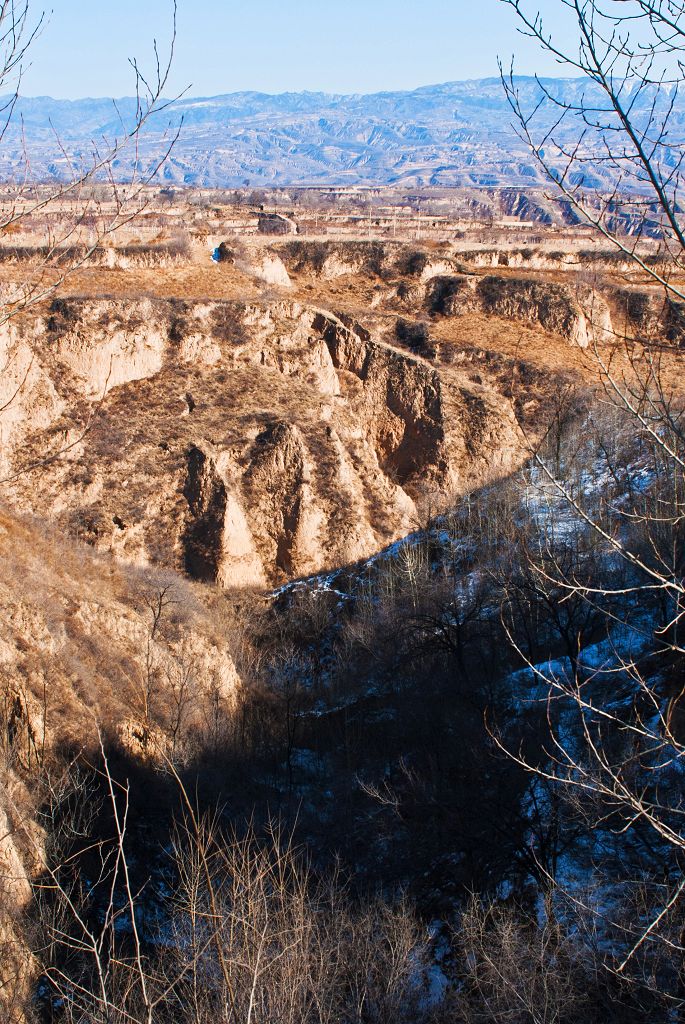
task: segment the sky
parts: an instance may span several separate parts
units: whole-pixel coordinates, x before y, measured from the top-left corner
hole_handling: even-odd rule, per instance
[[[291,0],[178,0],[177,41],[169,94],[188,89],[189,95],[208,96],[244,90],[274,93],[306,90],[343,93],[409,89],[422,85],[496,75],[498,54],[508,61],[515,52],[520,73],[561,74],[560,69],[517,33],[514,11],[497,0]],[[134,56],[144,68],[153,68],[153,41],[156,37],[164,53],[171,35],[173,0],[119,0],[114,5],[93,0],[53,0],[40,35],[33,43],[21,90],[24,95],[63,98],[131,95],[134,80],[128,60]],[[540,0],[539,6],[553,28],[561,0]],[[35,20],[42,8],[34,2],[31,13]]]

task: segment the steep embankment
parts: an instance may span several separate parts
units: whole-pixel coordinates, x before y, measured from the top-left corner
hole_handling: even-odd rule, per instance
[[[612,325],[610,307],[602,288],[590,286],[577,279],[565,283],[538,277],[469,273],[468,267],[518,266],[530,270],[554,261],[545,253],[496,251],[463,253],[450,246],[430,251],[401,243],[361,242],[315,242],[294,240],[275,247],[289,272],[296,279],[312,278],[323,283],[358,277],[377,281],[372,303],[376,311],[396,309],[436,317],[458,317],[475,312],[519,323],[539,325],[542,329],[580,347],[612,337]],[[591,254],[576,254],[572,266],[574,271],[584,269]],[[606,265],[595,261],[589,265],[595,272]]]
[[[520,325],[532,325],[575,346],[584,347],[611,342],[626,335],[646,342],[663,341],[680,346],[683,334],[681,305],[665,300],[663,290],[632,259],[611,250],[574,248],[566,253],[545,248],[463,249],[460,242],[425,248],[398,242],[316,241],[296,239],[273,246],[290,274],[289,281],[305,288],[313,281],[319,289],[350,289],[362,282],[366,283],[369,304],[376,314],[397,312],[416,317],[457,320],[475,314]],[[644,253],[644,265],[658,274],[664,274],[663,258],[658,253]]]
[[[436,275],[427,282],[424,304],[431,313],[446,316],[457,316],[474,311],[518,322],[538,324],[546,331],[560,336],[580,347],[610,339],[612,335],[612,323],[608,304],[596,290],[578,285],[573,289],[566,285],[523,278],[500,277],[493,275],[476,278],[465,275]]]
[[[607,301],[605,288],[503,274],[462,273],[454,250],[422,250],[405,244],[292,240],[273,246],[224,250],[215,281],[261,280],[262,301],[60,298],[40,313],[11,321],[0,334],[0,355],[6,370],[0,383],[2,472],[19,507],[54,519],[67,530],[135,562],[169,565],[224,587],[265,586],[365,557],[414,527],[417,500],[427,492],[460,493],[518,465],[525,455],[514,412],[535,433],[531,409],[543,416],[538,375],[518,366],[516,386],[504,379],[509,370],[487,346],[474,368],[479,329],[472,319],[533,330],[556,345],[581,347],[611,339],[618,300]],[[422,347],[403,341],[395,329],[401,316],[420,318],[439,339]],[[311,304],[309,294],[318,290],[330,307],[347,309],[339,315]],[[640,311],[634,288],[628,306]]]
[[[458,370],[440,371],[425,361],[379,341],[354,322],[296,302],[278,301],[270,305],[59,299],[44,315],[11,325],[3,341],[15,372],[5,391],[19,391],[3,421],[4,476],[18,475],[11,485],[18,505],[57,520],[68,529],[131,560],[175,565],[195,577],[228,586],[262,585],[363,557],[411,528],[420,492],[464,490],[521,461],[521,440],[509,400],[487,383],[476,384]]]

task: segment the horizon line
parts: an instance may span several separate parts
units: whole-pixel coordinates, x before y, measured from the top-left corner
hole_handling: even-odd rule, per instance
[[[212,94],[193,94],[185,91],[176,99],[165,98],[163,102],[180,103],[191,100],[195,101],[220,99],[228,97],[249,95],[273,98],[288,96],[322,96],[339,99],[399,95],[409,95],[426,90],[444,88],[449,86],[497,82],[502,80],[495,74],[490,76],[456,79],[439,82],[428,83],[411,88],[350,92],[330,92],[323,90],[304,89],[300,90],[285,90],[281,92],[270,92],[257,89],[244,89]],[[126,100],[136,101],[135,95],[127,94],[118,96],[106,95],[86,95],[75,97],[66,97],[54,96],[46,93],[31,95],[19,93],[18,100],[49,100],[62,103],[97,102],[120,102]],[[514,75],[514,81],[569,82],[587,81],[583,76],[557,76],[528,74]],[[0,94],[0,101],[15,94]]]

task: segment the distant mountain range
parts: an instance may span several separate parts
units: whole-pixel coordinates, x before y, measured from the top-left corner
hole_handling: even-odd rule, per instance
[[[275,95],[246,92],[214,97],[182,99],[155,117],[147,127],[137,154],[142,169],[150,167],[164,150],[164,135],[182,123],[180,136],[159,177],[169,183],[214,187],[358,184],[493,186],[501,185],[532,186],[540,183],[540,172],[512,126],[512,115],[499,78],[425,86],[413,91],[355,95],[332,95],[310,92]],[[26,152],[33,180],[65,178],[69,173],[67,156],[75,162],[88,161],[95,145],[121,134],[122,125],[130,124],[135,112],[135,100],[86,99],[73,101],[22,97],[0,147],[0,179],[24,179]],[[593,99],[594,87],[581,79],[544,79],[545,88],[568,99]],[[516,79],[524,105],[532,110],[541,94],[535,78]],[[129,150],[115,165],[116,176],[123,180],[131,174],[134,156]],[[685,103],[678,98],[670,122],[677,135],[685,122]],[[602,187],[604,172],[599,162],[585,184],[589,187]],[[538,116],[541,125],[551,125],[554,110],[543,108]],[[557,141],[564,142],[574,134],[570,125]]]

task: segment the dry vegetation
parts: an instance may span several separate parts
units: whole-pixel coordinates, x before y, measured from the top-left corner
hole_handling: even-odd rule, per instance
[[[487,238],[380,238],[235,236],[257,211],[186,194],[169,206],[155,196],[144,221],[95,252],[48,300],[14,318],[5,333],[0,541],[2,777],[0,787],[1,996],[9,1020],[75,1024],[191,1024],[287,1021],[317,1024],[661,1022],[679,997],[681,912],[674,904],[651,943],[620,973],[617,965],[640,935],[635,922],[656,914],[673,889],[681,853],[600,787],[586,803],[575,801],[530,768],[547,765],[570,690],[550,710],[523,671],[556,658],[582,677],[582,650],[608,639],[606,621],[668,620],[669,602],[657,592],[625,605],[578,592],[609,569],[615,592],[640,588],[642,567],[614,565],[607,540],[625,528],[633,549],[658,555],[681,542],[677,515],[650,532],[644,507],[665,509],[669,475],[653,437],[612,406],[610,380],[629,381],[647,408],[657,380],[680,454],[681,357],[674,309],[657,305],[652,287],[572,231],[536,227],[537,242],[524,249],[518,231],[488,226]],[[571,527],[530,456],[533,448],[576,498],[599,475],[610,501],[591,506],[607,536]],[[638,665],[668,724],[679,720],[679,647],[673,643]],[[0,288],[10,288],[40,254],[41,223],[26,222],[0,252]],[[621,758],[627,751],[623,716],[645,712],[632,690],[604,737]],[[611,520],[625,491],[635,503],[630,529]],[[613,879],[609,922],[591,910],[607,900],[606,877]],[[648,736],[641,736],[634,778],[648,765]],[[232,256],[213,264],[209,254],[224,241]],[[582,878],[567,900],[569,864]]]

